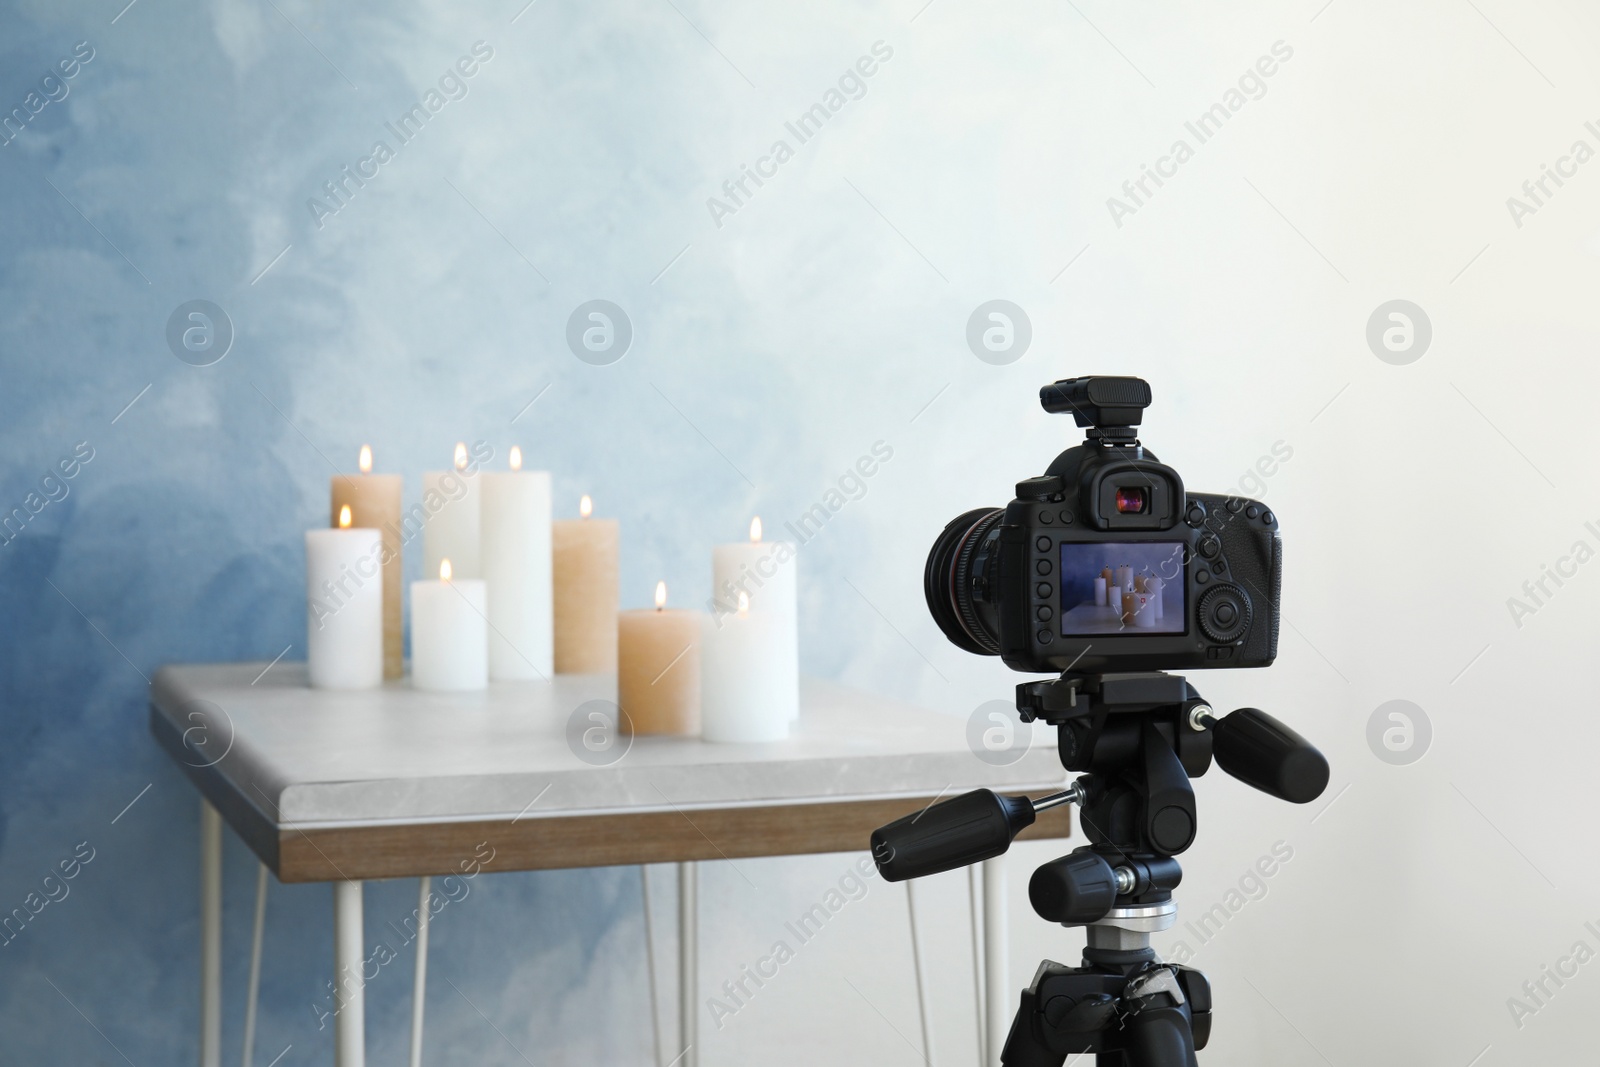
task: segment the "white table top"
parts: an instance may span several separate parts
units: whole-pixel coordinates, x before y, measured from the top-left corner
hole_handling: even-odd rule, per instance
[[[172,755],[214,777],[273,823],[304,828],[648,810],[770,805],[957,793],[980,786],[1026,791],[1060,788],[1066,777],[1056,754],[1054,731],[1035,726],[1030,747],[1007,767],[984,762],[968,748],[966,719],[897,704],[809,678],[802,685],[802,715],[789,739],[767,744],[720,745],[689,738],[637,737],[624,757],[609,766],[591,766],[578,758],[567,743],[568,718],[587,700],[616,698],[612,676],[559,676],[552,682],[492,683],[486,692],[445,694],[414,690],[407,679],[363,692],[310,690],[304,663],[280,662],[253,683],[266,663],[163,667],[151,683],[152,729]],[[187,752],[176,739],[186,731],[207,743]]]

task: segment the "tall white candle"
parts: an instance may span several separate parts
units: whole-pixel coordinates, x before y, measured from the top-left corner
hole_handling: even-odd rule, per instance
[[[726,620],[736,613],[741,594],[748,598],[747,615],[764,620],[760,625],[772,630],[765,668],[772,672],[776,695],[788,721],[799,717],[798,627],[797,622],[797,565],[795,546],[787,542],[764,542],[760,517],[752,519],[749,541],[714,546],[713,553],[713,621]]]
[[[702,657],[701,730],[705,741],[724,743],[769,742],[786,738],[791,720],[790,703],[794,696],[775,664],[783,657],[790,637],[778,615],[756,613],[749,595],[740,591],[735,612],[719,615],[705,624]]]
[[[441,560],[439,580],[414,581],[411,587],[413,684],[417,689],[452,691],[485,689],[488,678],[488,636],[485,583],[482,579],[453,579],[450,559]]]
[[[511,472],[481,472],[481,562],[488,600],[489,646],[489,675],[496,680],[534,679],[549,680],[553,673],[552,538],[551,478],[547,471],[521,471],[522,453],[515,445],[510,451]]]
[[[340,528],[306,531],[307,653],[310,686],[327,689],[359,689],[379,686],[384,675],[384,592],[380,559],[383,533],[374,528],[352,528],[349,506],[341,508]]]
[[[482,577],[480,547],[480,499],[476,466],[470,464],[465,443],[455,445],[454,470],[423,473],[423,505],[425,514],[423,575],[438,575],[443,560],[450,559],[454,577],[457,581]]]

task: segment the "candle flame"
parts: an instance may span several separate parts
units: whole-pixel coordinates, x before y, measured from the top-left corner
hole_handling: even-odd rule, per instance
[[[581,497],[579,509],[580,515],[584,519],[591,517],[593,509],[593,502],[589,495],[586,494]]]
[[[509,454],[509,466],[512,471],[520,471],[522,466],[522,452],[519,446],[512,445]]]
[[[350,528],[352,524],[352,513],[349,505],[342,505],[339,515],[339,529],[346,529]]]
[[[761,542],[763,530],[762,523],[760,517],[756,516],[752,520],[750,527],[750,542],[757,543]]]
[[[458,442],[455,447],[454,452],[454,465],[457,470],[465,470],[468,462],[468,455],[466,447],[464,443]]]
[[[358,466],[361,473],[365,474],[372,472],[373,462],[372,451],[369,445],[364,444],[360,449],[358,461]]]
[[[439,576],[441,581],[447,582],[451,581],[453,573],[452,565],[447,557],[441,560]]]
[[[664,581],[658,581],[655,591],[655,606],[658,611],[663,609],[665,605],[667,597],[666,585]]]
[[[739,594],[738,603],[738,615],[743,616],[748,614],[750,603],[749,594],[745,591],[741,590]]]

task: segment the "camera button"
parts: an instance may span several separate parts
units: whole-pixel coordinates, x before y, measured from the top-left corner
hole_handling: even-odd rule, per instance
[[[1275,520],[1273,514],[1269,511],[1264,511],[1261,516],[1261,518],[1264,523],[1269,525],[1273,524]]]
[[[1043,524],[1047,525],[1053,523],[1053,516],[1048,512],[1041,512],[1039,516],[1039,521]]]
[[[1211,578],[1211,573],[1203,568],[1196,573],[1195,578],[1197,584],[1203,585],[1208,583]]]
[[[1246,509],[1247,518],[1252,519],[1258,518],[1261,514],[1261,510],[1259,507],[1252,505]]]
[[[1036,541],[1036,546],[1039,551],[1046,552],[1050,550],[1052,542],[1048,537],[1041,536]]]
[[[1036,609],[1036,616],[1039,621],[1049,621],[1053,615],[1052,609],[1047,606],[1041,606]]]
[[[1040,629],[1037,633],[1037,639],[1042,644],[1049,644],[1053,639],[1053,634],[1051,630],[1047,629]]]
[[[1192,502],[1188,510],[1186,516],[1186,520],[1191,526],[1198,527],[1204,523],[1206,516],[1206,511],[1203,505],[1198,502]]]
[[[1219,555],[1221,550],[1221,544],[1219,539],[1213,536],[1208,536],[1201,539],[1199,546],[1199,551],[1201,555],[1208,559],[1212,559]]]
[[[1050,583],[1045,582],[1041,582],[1036,585],[1036,595],[1042,599],[1049,598],[1052,593],[1052,587]]]
[[[1051,574],[1052,566],[1050,560],[1040,560],[1036,562],[1036,573],[1042,576]]]
[[[1059,519],[1064,524],[1069,525],[1073,523],[1074,519],[1073,513],[1070,510],[1064,509],[1060,512]]]

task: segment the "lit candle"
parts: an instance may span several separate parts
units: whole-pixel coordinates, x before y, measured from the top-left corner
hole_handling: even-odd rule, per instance
[[[739,591],[736,610],[705,625],[702,671],[702,736],[706,741],[733,743],[777,741],[787,736],[791,720],[790,705],[796,696],[774,666],[783,656],[789,635],[778,616],[754,611],[749,594]]]
[[[618,704],[636,734],[662,734],[693,735],[701,731],[701,644],[705,615],[699,611],[665,609],[666,585],[657,583],[654,609],[624,611],[617,616],[618,663]]]
[[[764,542],[761,519],[757,515],[751,522],[748,542],[717,545],[713,551],[713,591],[714,621],[725,621],[736,610],[741,593],[748,598],[748,615],[766,620],[773,632],[766,668],[773,672],[778,698],[789,720],[799,717],[797,621],[797,586],[795,548],[790,542]]]
[[[384,678],[397,678],[403,675],[402,568],[400,521],[402,482],[400,475],[380,475],[371,473],[373,467],[372,450],[364,444],[359,451],[359,476],[335,475],[331,481],[330,526],[337,526],[341,509],[347,507],[351,510],[353,527],[374,530],[382,539],[377,554],[382,573],[383,673]]]
[[[423,476],[422,514],[424,541],[423,574],[437,574],[442,561],[447,558],[451,561],[453,574],[457,580],[480,578],[480,500],[478,491],[477,464],[471,461],[465,443],[455,445],[453,470],[425,472]]]
[[[556,521],[553,525],[554,666],[557,673],[609,673],[617,671],[619,576],[619,523],[614,519],[593,519],[591,497],[584,495],[579,506],[580,519]]]
[[[421,690],[453,691],[485,689],[488,678],[488,632],[484,580],[453,578],[451,561],[447,558],[440,562],[439,579],[413,582],[411,588],[413,686]]]
[[[522,470],[521,448],[512,446],[509,456],[510,472],[482,472],[481,524],[482,570],[488,596],[489,650],[489,674],[495,680],[548,679],[553,675],[551,497],[550,473]]]
[[[342,505],[335,529],[315,529],[306,531],[307,655],[310,686],[327,689],[360,689],[380,686],[384,668],[383,589],[376,549],[381,543],[379,530],[353,527],[351,508]]]

